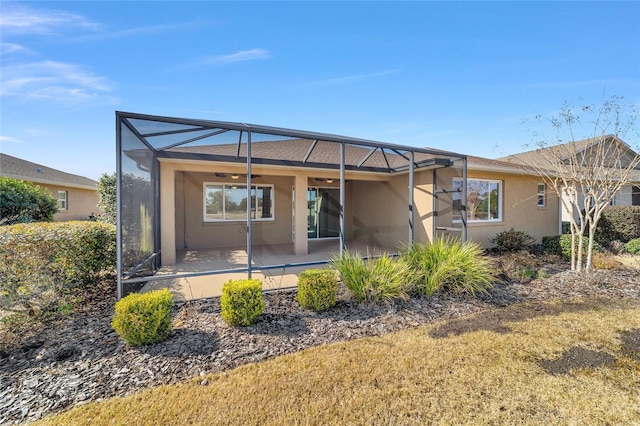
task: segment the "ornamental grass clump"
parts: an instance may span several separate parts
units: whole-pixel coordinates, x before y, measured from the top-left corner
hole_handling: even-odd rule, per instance
[[[221,299],[221,315],[224,321],[233,326],[247,326],[253,323],[264,310],[264,305],[262,293],[262,284],[260,280],[256,279],[246,279],[244,280],[230,280],[223,285]]]
[[[378,257],[366,260],[357,254],[345,251],[342,256],[336,256],[331,262],[332,266],[338,271],[340,278],[347,288],[351,291],[358,302],[365,303],[375,303],[397,299],[408,299],[414,284],[414,274],[410,266],[402,259],[395,258],[386,253]]]
[[[300,275],[298,281],[298,290],[297,299],[300,305],[304,308],[311,309],[317,311],[322,311],[330,308],[336,304],[337,297],[338,283],[337,276],[335,271],[326,269],[304,270]]]
[[[118,301],[115,306],[115,314],[112,321],[112,326],[119,336],[125,340],[128,345],[135,346],[157,343],[166,339],[171,332],[171,310],[173,305],[172,294],[167,288],[146,293],[132,293]]]
[[[417,290],[422,295],[428,296],[441,289],[462,293],[486,292],[492,285],[494,278],[494,272],[490,262],[484,255],[479,245],[469,241],[463,243],[457,240],[449,238],[438,238],[430,243],[416,243],[401,250],[401,257],[412,267],[418,283]]]

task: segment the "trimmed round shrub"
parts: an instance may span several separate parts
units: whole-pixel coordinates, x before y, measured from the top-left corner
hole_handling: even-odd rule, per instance
[[[299,275],[297,299],[301,307],[318,311],[322,311],[330,308],[336,304],[338,285],[337,275],[334,270],[320,269],[308,270],[304,271]]]
[[[247,279],[245,280],[230,280],[223,285],[221,299],[221,315],[224,321],[233,326],[247,326],[253,323],[264,310],[264,306],[261,281],[257,279]]]
[[[630,241],[625,244],[625,250],[627,253],[634,254],[640,254],[640,238],[637,238]]]
[[[118,301],[115,306],[115,314],[112,321],[112,326],[118,335],[125,340],[128,345],[135,346],[157,343],[166,339],[171,332],[171,310],[173,305],[172,294],[167,288],[146,293],[132,293]]]
[[[536,240],[529,234],[523,231],[519,231],[512,227],[510,230],[503,231],[497,234],[491,240],[492,245],[493,243],[495,249],[499,252],[516,252],[525,250],[529,250]]]

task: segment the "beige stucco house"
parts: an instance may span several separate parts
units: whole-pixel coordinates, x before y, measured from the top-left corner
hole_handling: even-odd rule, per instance
[[[51,168],[46,166],[21,159],[4,153],[0,153],[0,175],[32,182],[49,190],[52,196],[58,200],[58,211],[54,216],[54,221],[84,220],[99,212],[98,206],[97,182],[91,179]]]
[[[119,286],[158,279],[238,272],[251,274],[265,270],[326,262],[331,255],[346,249],[373,255],[383,251],[395,253],[399,247],[412,241],[429,241],[441,234],[476,241],[488,248],[494,234],[512,227],[531,233],[539,242],[543,236],[558,234],[559,202],[551,197],[533,172],[506,162],[475,157],[429,148],[418,148],[334,135],[237,123],[172,118],[117,112],[119,215]]]

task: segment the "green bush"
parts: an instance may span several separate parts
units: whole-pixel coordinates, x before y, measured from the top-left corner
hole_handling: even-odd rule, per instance
[[[335,271],[324,269],[318,269],[314,270],[308,270],[304,271],[299,275],[297,300],[302,307],[318,311],[322,311],[328,309],[336,304],[338,284],[337,277]]]
[[[0,176],[0,225],[8,225],[16,223],[25,223],[43,221],[52,221],[54,215],[58,210],[57,200],[50,194],[48,190],[31,182]]]
[[[247,279],[245,280],[230,280],[223,285],[221,299],[221,316],[227,323],[233,326],[247,326],[253,323],[259,315],[261,315],[264,309],[264,305],[262,293],[262,284],[260,280],[256,279]]]
[[[625,243],[633,239],[640,238],[640,206],[611,206],[604,210],[597,226],[595,235],[596,241],[605,246],[609,246],[612,241],[618,240]]]
[[[331,262],[332,266],[337,270],[342,281],[353,294],[357,301],[361,303],[375,303],[399,298],[407,300],[414,286],[415,276],[410,266],[402,259],[396,259],[386,253],[376,258],[365,260],[359,255],[345,251],[343,255],[334,257]]]
[[[14,256],[19,259],[18,253],[27,252],[47,268],[54,278],[66,282],[86,284],[92,282],[101,273],[105,271],[114,271],[116,264],[116,231],[114,226],[102,223],[86,221],[71,221],[67,222],[18,224],[0,227],[0,252],[6,257],[6,261],[15,262]]]
[[[516,252],[525,250],[529,250],[531,246],[535,243],[535,238],[523,231],[518,231],[513,228],[503,231],[495,235],[490,241],[498,252]]]
[[[627,253],[634,254],[640,254],[640,238],[636,238],[636,239],[631,240],[625,244],[625,250]]]
[[[123,298],[115,304],[115,313],[111,324],[118,335],[126,341],[128,345],[136,346],[155,343],[165,340],[171,332],[171,311],[173,304],[171,293],[167,288],[146,293],[132,293]]]
[[[563,234],[558,236],[545,236],[542,240],[542,249],[545,254],[559,255],[567,259],[571,259],[571,234]],[[587,256],[588,246],[588,237],[583,235],[583,256]],[[596,252],[602,252],[602,247],[596,242],[594,242],[593,251]],[[576,251],[578,242],[576,238]]]
[[[98,214],[98,220],[115,225],[116,225],[117,212],[116,193],[116,185],[117,177],[115,172],[109,175],[105,173],[102,174],[98,182],[98,206],[102,212]]]
[[[0,227],[0,307],[14,310],[20,308],[30,311],[41,310],[58,297],[63,289],[90,283],[102,273],[115,270],[116,260],[116,232],[114,226],[100,223],[84,221],[71,222],[37,223],[17,224]]]
[[[483,251],[479,245],[470,241],[463,243],[457,240],[448,238],[437,238],[431,243],[416,243],[403,249],[401,255],[414,270],[414,274],[418,276],[419,288],[419,293],[428,296],[441,289],[449,290],[455,292],[465,292],[473,294],[477,292],[484,292],[491,287],[494,279],[493,269],[488,259],[482,255]]]

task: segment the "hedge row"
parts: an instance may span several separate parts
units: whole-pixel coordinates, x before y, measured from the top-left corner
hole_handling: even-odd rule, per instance
[[[65,287],[88,284],[95,280],[102,272],[114,270],[116,265],[116,231],[114,226],[98,222],[80,221],[46,222],[10,225],[0,227],[0,296],[3,307],[11,308],[18,304],[28,305],[40,294],[49,294]]]

